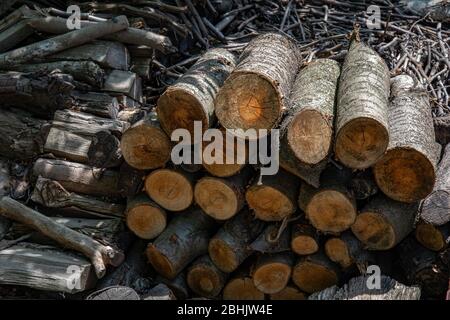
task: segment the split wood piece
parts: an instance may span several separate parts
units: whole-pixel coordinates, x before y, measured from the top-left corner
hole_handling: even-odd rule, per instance
[[[132,231],[139,237],[143,239],[151,239],[155,238],[160,234],[161,234],[166,227],[167,219],[165,211],[145,195],[141,194],[127,201],[126,220],[128,228]]]
[[[120,147],[120,140],[109,131],[99,131],[92,136],[90,145],[87,153],[88,157],[87,163],[92,166],[98,168],[111,168],[118,167],[122,162],[122,153]]]
[[[265,300],[265,294],[258,289],[256,287],[250,274],[251,273],[250,266],[246,265],[247,266],[242,266],[225,286],[223,290],[222,297],[225,300]]]
[[[394,200],[411,203],[424,198],[432,192],[436,179],[436,168],[440,155],[441,147],[435,141],[430,103],[426,92],[420,88],[416,87],[413,78],[407,75],[403,75],[393,78],[391,87],[392,95],[392,100],[389,112],[389,121],[390,141],[387,152],[376,164],[374,168],[374,173],[377,184],[384,193]]]
[[[327,159],[331,149],[333,137],[333,127],[335,108],[335,99],[337,88],[337,84],[340,73],[340,68],[339,63],[333,60],[325,59],[318,59],[305,67],[299,73],[295,81],[290,98],[291,107],[288,111],[281,125],[282,131],[282,145],[290,149],[289,151],[296,157],[303,166],[314,166]]]
[[[92,136],[98,132],[103,131],[109,131],[119,137],[128,129],[129,125],[130,124],[119,120],[107,119],[95,116],[89,113],[79,112],[68,110],[59,110],[55,112],[52,124],[55,127],[69,131],[75,134],[90,136]]]
[[[142,79],[135,73],[127,71],[117,70],[111,70],[106,76],[102,90],[106,92],[117,95],[124,95],[140,103],[144,102],[143,101],[142,84]]]
[[[226,282],[227,278],[227,274],[218,269],[211,260],[208,255],[204,255],[195,260],[189,268],[187,272],[187,282],[191,290],[195,293],[202,297],[211,298],[218,296],[222,290]]]
[[[237,214],[245,205],[245,191],[248,183],[252,177],[253,171],[251,167],[247,167],[242,172],[237,175],[227,178],[220,178],[207,176],[200,179],[195,185],[194,194],[195,201],[202,209],[205,213],[218,220],[228,220]]]
[[[236,57],[231,53],[224,49],[213,49],[208,51],[173,85],[169,87],[158,100],[158,114],[162,127],[169,136],[177,129],[188,129],[192,136],[194,133],[194,121],[201,121],[203,130],[207,129],[213,125],[215,121],[214,102],[218,91],[235,66],[236,62]]]
[[[16,160],[30,160],[36,157],[43,152],[43,148],[48,130],[48,123],[44,121],[32,117],[27,113],[23,111],[15,109],[7,110],[3,109],[0,114],[0,153],[3,157]]]
[[[92,41],[106,35],[126,29],[129,25],[126,16],[119,16],[107,21],[98,23],[98,24],[70,32],[48,39],[25,46],[0,55],[0,65],[3,66],[25,63],[36,58],[40,58],[57,53],[66,49],[73,48]]]
[[[119,170],[119,178],[118,187],[120,195],[125,198],[126,197],[134,196],[143,190],[143,185],[146,173],[143,171],[135,169],[130,166],[125,162],[123,162]]]
[[[87,236],[66,227],[60,224],[32,209],[8,197],[4,197],[0,199],[0,214],[10,219],[24,224],[54,240],[67,248],[73,249],[82,253],[91,260],[98,278],[102,278],[105,274],[107,265],[117,266],[121,264],[124,258],[123,253],[109,246],[105,246]]]
[[[47,57],[46,60],[77,60],[75,61],[86,60],[92,61],[98,64],[102,67],[110,69],[125,70],[129,70],[130,61],[130,57],[126,46],[121,43],[115,42],[97,40],[86,44],[57,53]]]
[[[100,178],[97,178],[93,172],[94,168],[83,164],[60,160],[55,160],[40,158],[35,163],[33,167],[33,176],[35,177],[42,176],[43,178],[58,181],[66,190],[84,194],[103,196],[116,196],[119,194],[118,185],[119,176],[118,172],[110,170],[105,170],[102,174]]]
[[[203,166],[207,172],[214,176],[221,177],[229,177],[237,174],[245,167],[248,162],[248,146],[245,140],[236,137],[221,126],[223,147],[221,151],[220,145],[216,149],[217,142],[215,137],[213,142],[204,142],[203,149],[205,155],[208,151],[214,161],[214,162],[205,161],[205,157],[202,158],[203,162]],[[230,157],[230,152],[232,157],[232,163],[227,163],[227,157]],[[209,148],[215,148],[212,150]],[[229,151],[233,150],[233,152]]]
[[[371,166],[384,154],[389,142],[388,112],[389,86],[390,75],[388,67],[382,58],[375,51],[355,39],[351,44],[343,66],[339,83],[337,110],[336,133],[335,151],[337,159],[345,165],[354,169],[364,169]]]
[[[255,251],[263,253],[277,253],[291,250],[290,242],[291,240],[291,230],[288,226],[281,230],[282,226],[278,224],[269,224],[259,236],[251,243],[250,248]]]
[[[327,167],[327,163],[328,162],[324,161],[317,165],[309,168],[304,167],[294,155],[290,152],[285,143],[281,143],[279,153],[279,157],[280,167],[292,174],[298,177],[308,184],[317,188],[320,186],[320,177],[323,170]]]
[[[256,288],[262,292],[268,294],[273,294],[279,292],[284,289],[287,285],[291,276],[294,259],[292,252],[283,252],[281,253],[260,255],[257,260],[252,274],[253,282]]]
[[[416,226],[415,233],[416,240],[425,247],[430,250],[435,251],[440,251],[446,248],[450,243],[450,224],[439,226],[434,226],[431,224],[425,223],[422,221]]]
[[[110,287],[101,289],[94,292],[90,294],[86,297],[86,300],[99,300],[103,301],[116,300],[123,300],[127,301],[134,300],[141,300],[139,296],[136,291],[131,288],[124,286],[112,286]]]
[[[45,71],[50,74],[53,70],[58,70],[63,73],[71,75],[74,79],[88,84],[98,88],[102,87],[104,82],[105,74],[104,70],[94,62],[90,61],[59,61],[55,62],[33,63],[11,66],[7,66],[7,69],[25,73],[36,73]]]
[[[163,277],[159,275],[155,278],[155,283],[162,283],[169,287],[174,293],[178,300],[186,300],[189,296],[189,290],[188,286],[186,282],[186,277],[185,273],[181,272],[173,279],[168,279]]]
[[[62,209],[68,209],[71,211],[81,214],[85,214],[102,217],[122,217],[125,209],[124,205],[102,201],[95,198],[81,195],[67,191],[59,182],[43,178],[40,175],[35,182],[34,189],[31,195],[31,200],[46,207]]]
[[[368,265],[372,262],[374,262],[374,258],[371,253],[365,250],[362,243],[349,231],[343,233],[340,237],[333,237],[327,240],[324,247],[326,255],[334,262],[339,264],[343,269],[348,268],[355,264],[361,269],[359,270],[365,270]]]
[[[379,195],[368,202],[366,206],[361,211],[351,229],[355,235],[364,245],[368,250],[387,250],[392,248],[405,238],[413,229],[415,220],[418,212],[418,203],[413,203],[409,204],[396,201],[382,195]]]
[[[72,294],[90,289],[94,287],[96,282],[95,274],[91,263],[86,259],[63,250],[46,246],[42,246],[34,244],[22,243],[0,251],[0,283],[3,285],[15,285],[24,286],[40,290],[59,292],[64,292]],[[69,270],[76,270],[79,277],[75,278],[73,273],[66,272]]]
[[[381,274],[380,284],[380,288],[368,288],[367,284],[370,280],[370,276],[361,276],[350,279],[350,281],[341,288],[334,286],[314,294],[309,297],[309,300],[419,300],[422,292],[418,286],[406,286],[387,276]]]
[[[306,300],[307,298],[306,294],[299,290],[296,286],[292,284],[288,284],[284,289],[279,292],[270,295],[270,300]]]
[[[356,173],[351,179],[348,186],[354,196],[356,200],[364,200],[369,198],[375,195],[379,190],[374,178],[372,170],[367,170],[365,171],[361,171]]]
[[[437,117],[433,119],[435,132],[436,140],[439,143],[443,146],[444,146],[450,143],[450,115],[442,117]]]
[[[319,250],[319,236],[314,227],[306,223],[293,223],[291,231],[291,248],[293,252],[299,255],[307,255],[315,253]]]
[[[74,88],[73,81],[73,77],[69,75],[55,72],[49,74],[35,73],[27,74],[14,72],[0,74],[0,96],[3,107],[18,107],[38,116],[47,119],[51,118],[54,112],[59,109],[69,108],[73,104],[73,100],[70,95]]]
[[[145,111],[139,108],[133,108],[125,107],[118,113],[117,118],[118,120],[130,123],[132,125],[134,124],[145,117],[146,113]]]
[[[191,262],[199,256],[207,253],[208,249],[208,242],[211,235],[214,231],[214,220],[200,210],[200,209],[194,208],[188,211],[177,214],[168,226],[156,240],[148,246],[146,253],[149,261],[158,273],[167,278],[172,279]]]
[[[155,112],[152,112],[143,119],[137,122],[122,135],[120,146],[125,160],[129,165],[137,169],[145,170],[148,169],[154,169],[162,167],[169,161],[171,152],[171,142],[169,138],[161,128],[157,116]]]
[[[246,190],[246,200],[250,208],[254,211],[257,218],[266,221],[279,221],[293,214],[297,208],[298,191],[300,187],[300,179],[297,177],[281,169],[275,175],[256,177],[254,183]]]
[[[177,299],[173,291],[166,285],[161,283],[157,285],[151,289],[142,296],[142,300],[148,300],[153,301],[158,300],[156,301],[165,300],[177,300]]]
[[[145,45],[167,54],[176,52],[177,50],[172,44],[170,38],[150,31],[128,27],[127,29],[111,34],[99,38],[112,41],[116,41],[128,44],[141,45]],[[54,34],[64,34],[68,32],[67,25],[67,19],[48,16],[43,18],[34,18],[27,20],[29,26],[39,31]],[[82,20],[80,21],[81,29],[92,26],[96,26],[99,22],[95,22]]]
[[[317,292],[334,285],[338,283],[340,274],[337,266],[321,251],[320,251],[312,255],[301,257],[297,262],[293,269],[292,280],[301,290],[307,293],[312,293]]]
[[[208,249],[209,255],[216,266],[221,270],[229,273],[235,271],[253,252],[252,248],[249,246],[263,231],[265,225],[262,221],[255,219],[249,211],[245,209],[225,223],[215,236],[210,239]]]
[[[186,209],[193,203],[194,195],[195,174],[190,173],[177,169],[159,169],[150,173],[145,180],[145,189],[150,198],[164,208],[170,211],[181,211]]]
[[[34,31],[27,23],[27,22],[22,20],[16,23],[10,27],[5,30],[2,30],[0,34],[0,52],[5,52],[15,47],[23,41],[34,33]]]
[[[405,275],[409,283],[419,285],[422,291],[421,296],[422,299],[443,299],[448,288],[449,273],[448,266],[444,265],[437,255],[437,253],[427,249],[421,245],[413,237],[409,237],[397,247],[397,256],[399,260],[399,264]]]
[[[135,73],[139,75],[142,78],[146,80],[150,80],[151,79],[152,69],[152,57],[132,57],[132,62],[131,66],[130,71]]]
[[[74,91],[71,96],[75,99],[73,108],[78,111],[89,113],[102,117],[107,118],[113,119],[117,119],[118,117],[120,106],[118,102],[117,98],[111,96],[107,94],[102,93],[92,92],[85,93]],[[119,119],[119,120],[126,121],[126,120]]]
[[[22,5],[22,6],[15,10],[5,17],[3,17],[0,21],[0,31],[3,31],[16,24],[24,18],[25,16],[30,14],[31,12],[30,8],[26,5]]]
[[[88,163],[88,151],[91,145],[91,140],[92,139],[75,134],[68,131],[59,129],[55,127],[51,127],[48,134],[44,147],[44,152],[53,154],[54,156],[77,162],[84,163]]]
[[[450,222],[450,143],[445,148],[443,156],[439,164],[436,174],[436,182],[433,190],[430,195],[428,195],[422,203],[421,208],[421,219],[429,223],[439,226]]]
[[[218,93],[215,104],[217,116],[221,124],[228,129],[241,129],[245,131],[249,129],[270,129],[276,127],[280,121],[284,111],[289,107],[287,101],[299,67],[299,56],[298,51],[293,41],[283,35],[275,33],[266,33],[252,40],[241,55],[239,63]],[[242,133],[236,132],[236,136],[242,136]]]

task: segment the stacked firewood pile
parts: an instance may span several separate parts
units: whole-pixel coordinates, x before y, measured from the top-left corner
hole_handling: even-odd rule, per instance
[[[433,10],[423,13],[393,1],[370,1],[382,9],[381,29],[367,29],[366,1],[258,1],[232,0],[97,2],[77,3],[82,11],[80,29],[68,30],[66,7],[74,2],[47,0],[30,7],[18,1],[5,2],[0,23],[0,152],[0,296],[12,296],[24,286],[47,292],[65,293],[71,298],[182,299],[194,297],[234,299],[347,299],[351,298],[444,299],[449,284],[450,252],[450,112],[448,92],[450,70],[448,16],[436,16]],[[170,137],[179,128],[196,135],[194,121],[200,121],[200,130],[219,128],[225,138],[227,129],[280,129],[279,150],[269,150],[279,156],[280,170],[274,175],[262,175],[261,168],[268,163],[250,163],[249,139],[244,146],[244,163],[173,163],[171,154],[176,146]],[[381,287],[373,290],[365,285],[374,265],[382,270]],[[220,161],[239,152],[227,144],[213,155]],[[213,143],[203,142],[200,149],[207,150]]]

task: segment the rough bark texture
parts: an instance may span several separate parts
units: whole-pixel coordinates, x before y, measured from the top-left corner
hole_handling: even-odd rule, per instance
[[[140,300],[140,298],[136,291],[131,288],[124,286],[113,286],[105,288],[96,291],[90,294],[86,298],[86,300],[94,300],[107,301],[116,300],[125,301]]]
[[[298,197],[298,192],[300,185],[300,179],[297,177],[283,170],[279,170],[277,174],[273,175],[256,177],[254,182],[247,190],[246,195],[246,199],[249,206],[255,213],[256,217],[264,221],[279,221],[293,214],[297,208],[296,202]]]
[[[94,92],[83,93],[74,91],[71,96],[75,99],[74,104],[74,109],[78,111],[89,113],[102,117],[114,119],[118,118],[119,110],[120,107],[117,98],[111,96],[107,94]],[[127,121],[120,119],[118,120]]]
[[[152,301],[159,300],[177,300],[177,299],[173,291],[166,285],[161,283],[151,289],[146,293],[142,296],[142,300],[148,300]]]
[[[145,175],[145,171],[141,171],[133,168],[125,162],[123,162],[119,170],[119,179],[118,186],[119,192],[122,197],[126,197],[133,196],[137,194],[142,191],[143,187],[142,186],[144,181]]]
[[[277,224],[269,224],[259,236],[251,243],[250,248],[255,251],[263,253],[277,253],[286,251],[290,251],[291,229],[287,227],[281,230],[281,226]]]
[[[188,129],[193,135],[194,129],[194,121],[201,121],[203,130],[212,126],[215,120],[214,105],[214,101],[218,91],[235,66],[236,62],[235,56],[231,53],[223,49],[212,49],[204,54],[174,85],[170,86],[158,100],[158,113],[162,127],[166,132],[170,136],[174,130],[181,128]]]
[[[421,211],[421,218],[425,221],[434,225],[443,225],[450,222],[450,143],[445,148],[443,157],[440,162],[436,174],[436,182],[433,191],[425,199],[422,204]]]
[[[188,269],[187,274],[187,282],[192,291],[202,297],[211,298],[218,296],[222,290],[226,282],[227,278],[227,274],[218,269],[211,260],[207,254],[196,259]]]
[[[358,169],[364,169],[372,166],[384,153],[389,143],[388,121],[389,71],[384,61],[375,51],[355,40],[351,45],[343,66],[339,84],[337,110],[336,133],[335,153],[340,162],[351,168]]]
[[[294,84],[290,98],[291,107],[281,125],[282,131],[281,144],[283,148],[288,148],[290,153],[295,156],[303,166],[315,166],[326,159],[331,149],[333,137],[333,128],[335,108],[335,97],[337,89],[337,84],[340,73],[340,69],[339,65],[336,61],[327,59],[319,59],[309,64],[300,71]]]
[[[314,227],[306,223],[293,223],[291,231],[291,248],[294,253],[301,255],[307,255],[315,253],[319,250],[319,235]]]
[[[216,114],[221,124],[228,129],[241,129],[246,130],[250,128],[259,129],[270,129],[276,127],[280,121],[284,111],[289,107],[288,103],[289,95],[299,67],[299,55],[295,44],[289,39],[281,34],[271,33],[266,33],[254,39],[246,48],[240,56],[240,61],[236,68],[225,82],[216,99]]]
[[[407,204],[390,199],[384,195],[379,195],[371,200],[361,211],[351,229],[358,239],[363,242],[366,248],[372,250],[387,250],[392,248],[405,238],[413,229],[415,220],[418,212],[418,203]]]
[[[215,236],[210,239],[208,249],[210,257],[216,266],[221,270],[225,272],[233,272],[241,265],[246,258],[250,256],[253,252],[249,245],[254,241],[259,234],[261,234],[265,225],[262,221],[256,220],[250,212],[245,209],[224,224],[224,225]]]
[[[120,140],[109,131],[99,131],[92,136],[90,145],[87,153],[88,159],[87,163],[92,166],[99,168],[112,168],[117,167],[123,162],[121,149],[120,148]]]
[[[443,146],[447,145],[450,141],[450,116],[446,116],[442,117],[438,117],[433,119],[435,132],[436,140],[439,143]]]
[[[284,289],[287,285],[291,277],[293,262],[294,264],[294,255],[290,252],[281,252],[283,253],[269,254],[265,254],[258,257],[257,261],[252,274],[254,284],[257,289],[267,294],[273,294],[279,292]]]
[[[317,165],[313,167],[309,168],[305,168],[295,156],[289,150],[284,143],[281,143],[280,148],[279,158],[280,163],[280,167],[292,174],[295,175],[310,185],[318,188],[320,185],[320,178],[321,174],[325,168],[327,163],[324,161]]]
[[[186,277],[185,273],[181,272],[174,279],[170,279],[162,278],[164,277],[158,275],[155,279],[155,283],[162,283],[168,286],[174,293],[179,300],[186,300],[189,296],[189,290],[188,286],[186,282]]]
[[[167,278],[173,279],[185,267],[197,257],[207,253],[208,249],[208,242],[211,235],[214,231],[214,221],[200,210],[193,208],[192,210],[185,212],[179,214],[171,221],[165,231],[152,243],[147,247],[147,257],[152,265],[158,273]]]
[[[377,163],[374,169],[375,179],[381,190],[392,199],[405,202],[413,202],[425,198],[433,189],[436,178],[436,168],[440,153],[440,146],[435,141],[430,103],[426,92],[415,86],[414,81],[410,76],[402,75],[393,79],[391,88],[392,94],[392,100],[389,112],[389,122],[390,140],[387,152]]]

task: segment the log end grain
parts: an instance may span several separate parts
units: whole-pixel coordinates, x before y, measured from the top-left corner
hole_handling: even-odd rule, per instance
[[[239,265],[239,261],[232,247],[229,246],[226,242],[221,239],[217,238],[210,239],[208,250],[211,259],[217,267],[221,270],[225,272],[231,272],[235,270]]]
[[[167,222],[166,214],[162,209],[155,205],[145,204],[140,204],[142,205],[135,206],[126,212],[126,221],[128,228],[134,232],[138,237],[142,239],[146,239],[150,240],[156,237],[165,229]]]
[[[432,192],[436,178],[434,165],[429,159],[420,152],[413,149],[401,148],[393,148],[386,153],[376,164],[374,168],[375,179],[380,189],[387,195],[394,200],[411,203],[424,198]]]
[[[153,244],[149,244],[146,250],[146,253],[148,260],[156,271],[161,275],[166,278],[171,279],[175,278],[177,274],[170,260],[156,248]]]
[[[422,205],[421,218],[425,221],[431,224],[436,225],[444,225],[450,221],[450,191],[444,190],[435,190],[423,201]]]
[[[225,164],[227,163],[219,164],[215,163],[209,164],[204,163],[203,166],[206,171],[212,175],[218,177],[229,177],[238,174],[245,166],[245,164]]]
[[[415,236],[418,242],[427,248],[433,251],[439,251],[445,248],[446,244],[446,240],[441,232],[434,226],[430,224],[424,223],[419,223],[416,227],[415,232]]]
[[[279,221],[295,212],[296,206],[286,194],[268,185],[259,185],[255,184],[248,189],[245,196],[248,204],[251,209],[254,210],[255,216],[259,219],[265,221]]]
[[[286,287],[291,275],[292,270],[292,266],[282,262],[274,261],[269,263],[265,263],[256,269],[253,274],[253,282],[256,288],[262,292],[267,294],[271,294],[279,292]]]
[[[317,292],[337,284],[338,282],[338,274],[334,266],[332,266],[330,261],[326,260],[301,259],[295,266],[293,270],[292,279],[295,284],[303,291],[307,293],[312,293]]]
[[[207,264],[197,264],[190,268],[187,274],[187,282],[191,290],[197,294],[203,297],[213,298],[217,296],[221,291],[223,287],[223,277]]]
[[[353,261],[348,250],[346,243],[342,240],[338,238],[332,238],[327,240],[324,247],[326,255],[330,258],[330,260],[340,265],[344,268],[349,268],[353,263]]]
[[[396,243],[396,237],[394,229],[387,219],[386,219],[381,215],[375,212],[363,212],[358,215],[355,222],[351,228],[356,237],[369,249],[374,250],[387,250],[393,247]]]
[[[240,278],[236,278],[229,281],[225,287],[223,291],[223,300],[264,300],[265,294],[256,288],[251,277],[242,277]]]
[[[270,300],[306,300],[307,296],[296,287],[293,285],[289,285],[279,292],[270,295]]]
[[[316,240],[316,239],[308,235],[304,234],[305,235],[296,235],[298,236],[292,238],[291,243],[291,248],[294,253],[301,255],[307,255],[312,254],[318,251],[319,249],[319,245]]]

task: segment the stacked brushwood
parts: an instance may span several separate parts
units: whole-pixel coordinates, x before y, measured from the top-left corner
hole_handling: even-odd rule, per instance
[[[51,292],[80,293],[88,299],[132,299],[161,300],[190,298],[272,300],[396,298],[400,299],[443,298],[448,287],[450,256],[450,146],[437,144],[433,125],[432,108],[427,90],[409,74],[393,74],[383,58],[353,32],[345,59],[305,58],[302,47],[283,33],[267,32],[253,38],[239,54],[225,48],[214,48],[164,68],[157,59],[193,45],[173,40],[190,34],[200,45],[208,47],[211,38],[224,43],[231,40],[222,33],[244,6],[232,11],[232,1],[183,1],[169,4],[158,1],[142,9],[126,4],[94,2],[80,5],[92,14],[83,14],[80,30],[67,30],[65,12],[54,8],[38,10],[22,6],[0,21],[0,153],[0,285],[24,286]],[[269,150],[278,155],[280,168],[275,175],[263,175],[265,163],[251,161],[250,139],[237,130],[231,138],[244,141],[242,151],[228,141],[210,156],[219,161],[194,163],[172,161],[180,145],[176,144],[177,129],[186,129],[193,137],[213,127],[221,131],[220,139],[230,137],[228,129],[279,129],[279,150]],[[364,286],[371,264],[381,267],[383,289],[373,292]],[[162,89],[151,87],[166,76],[178,78]],[[203,12],[224,17],[214,26]],[[162,26],[158,31],[146,25],[146,19],[157,21]],[[202,150],[212,150],[215,141],[202,142]],[[222,164],[229,153],[235,156],[234,163]],[[193,156],[183,158],[194,159],[199,145],[192,145]],[[171,30],[171,37],[163,35],[162,29]]]

